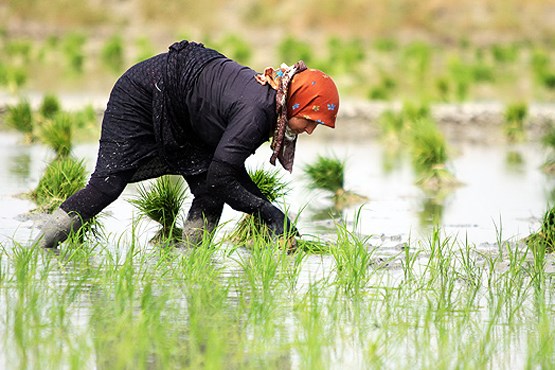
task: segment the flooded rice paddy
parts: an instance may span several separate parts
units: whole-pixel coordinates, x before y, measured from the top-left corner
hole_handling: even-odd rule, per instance
[[[356,369],[549,368],[555,365],[553,258],[529,252],[519,240],[537,230],[551,199],[554,182],[539,170],[545,159],[545,150],[535,141],[511,146],[499,140],[469,140],[449,134],[450,168],[463,185],[438,198],[425,193],[416,185],[409,158],[402,155],[392,158],[386,147],[372,135],[361,140],[353,129],[353,140],[334,140],[330,135],[301,136],[293,175],[283,174],[291,189],[285,201],[305,238],[320,238],[336,245],[329,254],[287,254],[275,247],[235,248],[224,242],[194,250],[166,249],[148,244],[157,226],[137,219],[137,213],[127,200],[136,195],[136,185],[129,185],[120,199],[107,208],[100,220],[105,230],[98,241],[68,241],[57,254],[37,250],[29,245],[40,217],[28,214],[35,204],[19,195],[33,189],[53,154],[43,145],[23,145],[17,133],[0,133],[0,184],[1,222],[0,295],[1,329],[4,334],[0,362],[3,368],[139,368],[143,369],[194,368]],[[369,201],[337,212],[326,192],[308,190],[302,167],[320,155],[330,155],[346,160],[345,188],[367,197]],[[97,148],[95,142],[76,145],[73,156],[84,159],[88,169],[93,170]],[[226,207],[217,241],[233,228],[240,215]],[[248,161],[249,168],[268,167],[269,148],[263,147]]]

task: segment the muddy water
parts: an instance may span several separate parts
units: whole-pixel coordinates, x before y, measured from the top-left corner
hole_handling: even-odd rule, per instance
[[[355,224],[360,232],[372,236],[375,241],[392,247],[410,239],[424,238],[432,225],[438,223],[447,234],[477,245],[495,243],[501,234],[503,240],[521,238],[536,230],[550,200],[550,193],[555,185],[539,168],[545,159],[545,150],[537,143],[508,145],[502,141],[482,141],[449,138],[451,153],[450,169],[463,185],[445,194],[425,194],[416,184],[408,156],[402,154],[392,160],[388,154],[387,148],[374,137],[334,140],[317,132],[311,137],[303,136],[299,139],[295,170],[292,175],[283,171],[284,179],[290,183],[291,189],[285,200],[292,214],[298,215],[299,227],[302,234],[333,239],[334,222],[341,220],[351,226]],[[49,149],[41,145],[23,145],[19,135],[12,133],[0,133],[0,175],[2,179],[0,186],[0,241],[4,242],[13,238],[21,242],[28,241],[35,233],[36,220],[24,216],[35,205],[18,195],[35,187],[45,167],[54,155]],[[319,155],[334,155],[346,161],[345,188],[368,198],[367,202],[339,211],[335,210],[328,193],[308,189],[302,170],[304,165],[314,160]],[[106,209],[104,216],[107,231],[120,232],[130,225],[136,212],[126,200],[136,195],[136,185],[129,185],[121,198]],[[97,148],[94,142],[75,146],[74,156],[84,159],[88,169],[93,170]],[[248,167],[272,167],[268,162],[270,149],[264,145],[247,162]],[[227,207],[223,214],[224,229],[232,227],[240,215]],[[143,229],[146,236],[154,230],[155,226],[146,224]]]

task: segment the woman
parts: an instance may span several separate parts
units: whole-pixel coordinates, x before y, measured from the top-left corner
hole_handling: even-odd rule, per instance
[[[271,137],[273,153],[270,160],[273,165],[277,158],[284,168],[291,172],[297,135],[305,132],[310,135],[319,123],[334,128],[339,102],[338,90],[331,78],[319,71],[307,69],[303,62],[276,70],[269,68],[259,75],[249,68],[239,65],[216,51],[194,42],[182,41],[173,44],[167,53],[160,54],[131,67],[116,83],[111,93],[103,119],[99,150],[96,167],[87,185],[64,202],[42,229],[37,241],[42,247],[51,248],[66,239],[69,232],[97,214],[119,197],[127,184],[167,174],[179,174],[185,178],[194,197],[184,227],[183,238],[194,244],[200,241],[204,231],[210,232],[217,226],[225,203],[238,211],[258,215],[276,235],[287,235],[296,231],[285,214],[269,202],[249,177],[244,162],[260,146]]]

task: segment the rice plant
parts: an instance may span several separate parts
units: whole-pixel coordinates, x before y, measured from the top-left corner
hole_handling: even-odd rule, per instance
[[[53,119],[56,114],[61,111],[61,105],[59,100],[57,96],[52,94],[46,94],[43,98],[41,104],[39,108],[39,112],[41,116],[47,119]]]
[[[537,232],[533,233],[526,238],[525,239],[526,244],[532,249],[537,250],[542,250],[547,253],[551,253],[555,252],[555,207],[552,207],[544,214],[540,228]]]
[[[163,241],[168,240],[179,241],[181,237],[181,230],[177,225],[179,215],[184,202],[187,196],[186,192],[187,188],[182,178],[167,175],[157,178],[149,188],[143,185],[139,186],[137,197],[129,201],[139,210],[141,214],[160,224],[162,226],[153,239],[153,241]]]
[[[262,220],[258,217],[253,215],[244,214],[230,235],[230,239],[235,243],[239,245],[248,245],[256,238],[262,238],[265,240],[270,241],[272,237],[271,232]],[[266,170],[261,168],[253,171],[249,171],[249,175],[253,181],[271,203],[282,198],[287,194],[289,187],[289,183],[285,182],[277,170]]]
[[[67,157],[57,158],[48,165],[35,190],[31,192],[30,197],[36,202],[39,211],[51,212],[70,196],[85,186],[86,180],[86,169],[81,159],[80,161],[68,156]]]
[[[555,173],[555,127],[552,123],[547,132],[542,136],[541,141],[542,145],[548,150],[547,157],[545,161],[542,166],[542,170],[546,173],[550,174]]]
[[[419,177],[416,183],[424,188],[432,190],[447,187],[455,186],[459,184],[452,173],[448,170],[446,165],[448,159],[447,148],[447,144],[443,135],[439,130],[435,122],[431,119],[419,119],[412,122],[409,139],[413,168]]]
[[[252,48],[248,42],[239,36],[235,34],[228,34],[218,43],[219,47],[216,49],[220,50],[227,55],[227,56],[241,64],[249,64],[253,53]]]
[[[46,120],[41,124],[39,134],[41,141],[51,147],[58,157],[67,157],[71,153],[72,145],[73,117],[67,113],[58,113],[55,117]]]
[[[302,60],[308,65],[310,65],[314,58],[313,57],[312,46],[307,42],[298,39],[292,36],[286,36],[279,42],[277,52],[280,60],[281,60],[288,64],[295,64],[298,60]]]
[[[503,129],[504,127],[504,132],[508,140],[512,142],[515,142],[523,140],[525,136],[525,128],[524,126],[525,120],[528,114],[528,105],[523,102],[518,102],[510,104],[506,107],[504,119],[505,118]]]
[[[76,73],[82,73],[83,71],[85,59],[84,48],[83,48],[86,42],[86,38],[84,35],[77,33],[70,33],[62,40],[62,48],[66,58],[68,64],[72,71]]]
[[[303,170],[308,181],[308,188],[314,190],[323,190],[332,193],[332,198],[336,208],[341,209],[364,202],[368,198],[350,191],[346,190],[344,186],[345,166],[345,162],[333,157],[327,157],[319,155],[313,163],[305,166]]]
[[[29,101],[25,100],[20,100],[16,105],[7,107],[7,111],[6,122],[8,126],[20,132],[24,135],[24,140],[27,144],[33,141],[33,135],[34,121],[33,112]]]
[[[124,63],[124,49],[123,40],[120,35],[115,35],[105,41],[101,51],[102,63],[114,73],[119,73],[123,69]]]

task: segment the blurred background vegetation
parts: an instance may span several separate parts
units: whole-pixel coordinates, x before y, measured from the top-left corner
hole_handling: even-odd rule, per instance
[[[475,101],[550,102],[555,96],[555,68],[552,64],[555,41],[555,0],[390,0],[287,0],[201,1],[179,0],[50,0],[0,0],[0,88],[13,94],[27,91],[108,93],[117,75],[136,62],[166,50],[171,43],[183,38],[202,42],[257,70],[284,62],[291,64],[302,58],[310,66],[322,69],[335,77],[343,95],[372,100],[420,100],[432,102]]]

